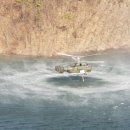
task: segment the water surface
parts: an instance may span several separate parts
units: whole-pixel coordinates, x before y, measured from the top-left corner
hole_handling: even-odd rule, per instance
[[[130,72],[130,52],[126,51],[112,51],[101,55],[90,57],[85,58],[84,60],[103,60],[105,64],[92,64],[93,70],[85,79],[85,82],[83,83],[80,77],[71,76],[66,74],[62,75],[55,72],[54,67],[59,64],[68,65],[73,61],[68,58],[56,58],[52,59],[40,58],[10,57],[6,57],[2,56],[0,58],[0,129],[3,130],[105,130],[130,130],[130,82],[129,78]]]

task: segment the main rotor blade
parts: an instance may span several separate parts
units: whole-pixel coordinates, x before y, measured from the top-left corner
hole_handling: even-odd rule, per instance
[[[80,57],[70,57],[77,62],[80,62]]]
[[[99,53],[95,54],[89,54],[84,56],[87,57],[98,55],[96,56],[101,55],[103,54],[97,54]]]
[[[103,61],[83,61],[81,62],[90,63],[94,63],[92,64],[96,63],[94,64],[98,63],[101,64],[106,63]]]
[[[80,59],[85,57],[97,55],[102,55],[100,54],[95,54],[82,56],[77,56],[63,53],[57,53],[58,55],[69,56],[70,57],[77,62],[80,63],[82,61]],[[104,63],[104,61],[86,61],[84,62],[93,63]]]
[[[83,57],[87,57],[85,56],[72,55],[63,53],[56,53],[59,55],[67,56],[74,57],[78,57],[82,58]]]

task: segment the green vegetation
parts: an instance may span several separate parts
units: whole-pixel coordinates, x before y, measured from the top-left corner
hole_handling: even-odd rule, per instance
[[[33,0],[27,0],[28,3],[33,3]]]
[[[18,3],[21,3],[23,1],[21,0],[14,0]]]
[[[63,19],[69,20],[73,18],[71,17],[73,17],[71,13],[68,12],[63,15]]]
[[[42,5],[42,0],[37,0],[35,4],[37,7],[41,7]]]
[[[18,3],[22,3],[23,2],[31,4],[33,4],[37,7],[41,7],[43,4],[42,5],[42,0],[38,0],[34,2],[32,1],[34,0],[14,0]]]

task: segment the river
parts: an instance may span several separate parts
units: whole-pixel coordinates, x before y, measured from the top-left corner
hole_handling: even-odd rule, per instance
[[[68,58],[63,57],[55,58],[35,58],[12,56],[14,57],[1,56],[0,59],[0,130],[129,130],[130,128],[130,63],[130,52],[126,50],[122,51],[109,51],[100,55],[89,57],[87,57],[83,60],[102,60],[105,62],[102,64],[92,64],[93,71],[85,78],[85,82],[83,83],[80,77],[71,76],[66,74],[61,75],[57,73],[54,69],[55,65],[62,64],[69,65],[72,60]]]

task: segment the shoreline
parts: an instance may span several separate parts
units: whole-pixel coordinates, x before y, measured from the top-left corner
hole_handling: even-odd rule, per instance
[[[74,55],[87,55],[85,56],[89,55],[98,54],[102,53],[100,54],[106,53],[104,54],[111,52],[130,52],[130,47],[126,48],[116,48],[115,50],[115,48],[103,50],[104,51],[91,51],[85,52],[87,51],[79,52],[74,52],[70,53],[69,51],[69,53],[63,52],[62,53]],[[0,57],[14,57],[29,58],[47,58],[51,59],[52,58],[57,58],[61,56],[59,55],[54,55],[48,56],[50,55],[46,56],[48,55],[26,55],[12,54],[0,54]]]

